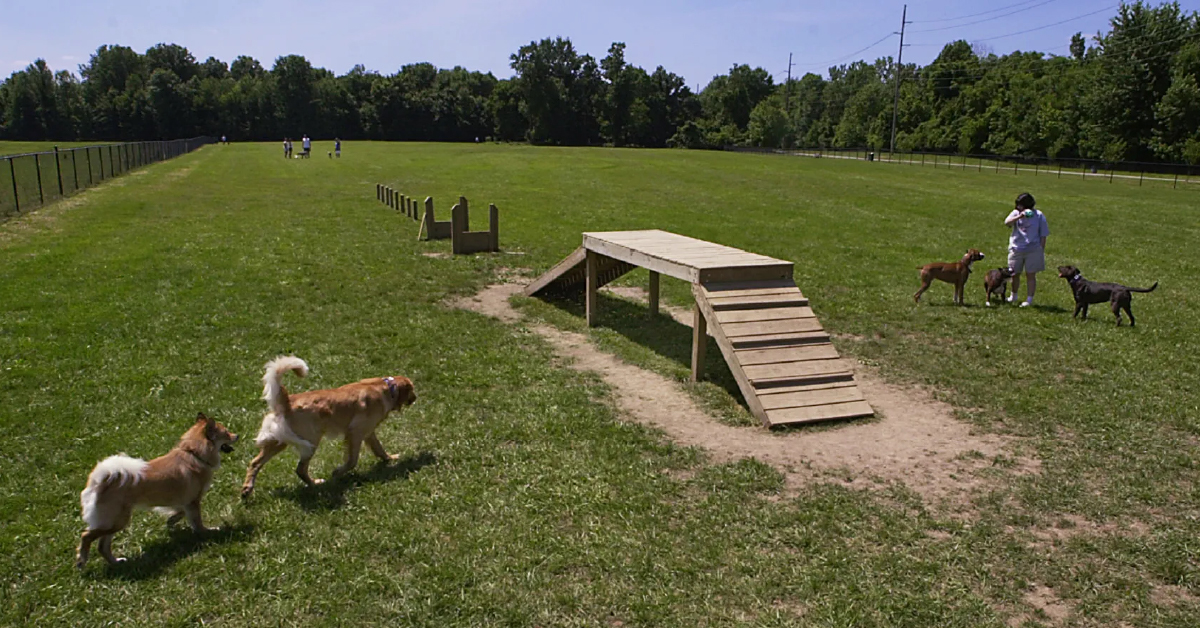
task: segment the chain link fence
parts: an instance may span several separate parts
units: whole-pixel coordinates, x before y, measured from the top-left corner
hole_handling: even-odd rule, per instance
[[[1058,159],[997,155],[969,155],[929,152],[899,152],[877,151],[867,148],[848,148],[844,149],[810,148],[779,149],[729,146],[724,149],[730,151],[840,159],[851,159],[922,166],[962,171],[1017,175],[1048,176],[1130,184],[1167,186],[1177,189],[1200,189],[1200,166],[1184,164],[1122,161],[1116,162],[1078,158],[1062,158]]]
[[[0,219],[4,219],[42,207],[52,202],[71,196],[77,192],[145,165],[182,155],[215,141],[212,137],[197,137],[188,139],[123,143],[88,146],[14,155],[0,156]]]

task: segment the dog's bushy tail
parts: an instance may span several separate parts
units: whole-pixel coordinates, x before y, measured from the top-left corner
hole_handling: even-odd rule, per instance
[[[98,463],[89,475],[86,487],[81,494],[82,517],[90,529],[95,529],[104,524],[96,519],[95,514],[96,505],[100,492],[110,486],[125,484],[140,479],[148,465],[144,460],[130,457],[125,455],[113,455]]]
[[[271,411],[281,417],[286,415],[289,408],[288,396],[281,383],[282,374],[290,370],[300,377],[306,377],[308,373],[307,364],[300,358],[293,356],[281,356],[265,364],[263,399],[266,400]]]
[[[1147,288],[1138,288],[1130,287],[1129,290],[1133,292],[1147,293],[1153,291],[1157,288],[1158,282],[1156,281],[1151,287]]]

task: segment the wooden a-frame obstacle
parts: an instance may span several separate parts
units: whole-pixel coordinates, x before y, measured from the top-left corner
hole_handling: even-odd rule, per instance
[[[707,335],[710,331],[720,348],[752,413],[768,427],[871,416],[875,413],[855,384],[852,366],[841,358],[793,280],[793,263],[660,230],[584,233],[581,247],[526,288],[525,295],[585,295],[588,326],[596,322],[597,288],[640,266],[650,270],[649,303],[652,315],[658,311],[659,273],[690,282],[695,302],[693,317],[692,381],[701,378]]]
[[[421,223],[418,233],[418,239],[432,240],[437,239],[452,239],[452,254],[469,254],[479,252],[499,252],[499,220],[497,207],[493,204],[489,204],[489,229],[485,231],[469,232],[469,203],[465,197],[459,197],[459,202],[451,208],[451,221],[437,221],[434,216],[434,202],[432,197],[425,197],[423,211],[419,210],[415,199],[399,193],[387,186],[376,184],[378,201]]]

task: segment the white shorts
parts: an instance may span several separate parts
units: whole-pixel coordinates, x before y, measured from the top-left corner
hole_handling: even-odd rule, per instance
[[[1044,249],[1039,246],[1023,250],[1010,249],[1008,259],[1008,266],[1016,273],[1036,273],[1045,270]]]

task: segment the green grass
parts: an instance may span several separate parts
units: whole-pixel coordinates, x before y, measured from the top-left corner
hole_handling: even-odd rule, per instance
[[[1191,280],[1200,269],[1195,192],[854,162],[715,153],[498,146],[346,143],[343,159],[281,160],[274,144],[213,146],[130,175],[0,227],[0,523],[0,624],[73,625],[622,625],[1004,626],[1031,582],[1049,586],[1073,608],[1074,625],[1194,626],[1200,620],[1196,448],[1200,386],[1194,368],[1200,312]],[[1040,458],[1041,472],[975,495],[975,516],[947,518],[908,491],[855,491],[824,483],[783,495],[779,471],[752,460],[717,465],[615,415],[598,378],[554,366],[548,346],[522,328],[442,306],[447,296],[472,292],[509,267],[543,271],[578,246],[581,230],[658,228],[795,261],[797,281],[843,352],[875,365],[892,381],[930,385],[980,429],[1016,435]],[[421,401],[383,428],[382,441],[406,460],[386,469],[365,460],[351,480],[308,491],[298,486],[291,452],[265,467],[254,500],[242,505],[236,494],[264,408],[258,398],[262,363],[290,351],[308,360],[313,375],[289,386],[305,390],[393,372],[414,378]],[[116,452],[151,458],[166,451],[201,409],[247,438],[221,469],[204,504],[207,521],[224,531],[202,540],[141,514],[114,545],[131,563],[111,570],[97,559],[80,575],[70,565],[79,531],[78,492],[94,462]],[[984,268],[1003,264],[1004,217],[1018,191],[1034,192],[1051,225],[1048,264],[1074,263],[1090,278],[1161,287],[1134,300],[1139,327],[1117,329],[1101,307],[1088,322],[1073,321],[1066,283],[1042,274],[1036,309],[983,308],[978,279],[968,289],[968,307],[951,306],[949,285],[939,284],[913,306],[917,264],[955,259],[970,245],[987,252]],[[449,244],[416,242],[416,224],[383,208],[372,198],[376,181],[417,197],[433,196],[443,216],[458,194],[501,209],[501,254],[435,259]],[[629,360],[684,378],[686,328],[660,320],[648,332],[633,307],[610,301],[592,337]],[[714,382],[688,388],[732,421],[745,419],[716,358]],[[1080,518],[1105,526],[1058,543],[1037,542],[1036,529]],[[580,328],[571,306],[524,303],[530,315]],[[313,466],[323,478],[338,462],[341,447],[327,444]],[[664,280],[664,299],[686,305],[687,286]]]
[[[58,142],[48,141],[0,141],[0,157],[11,155],[39,152],[53,151],[55,146],[61,149],[76,147],[106,145],[116,142],[96,141]]]

